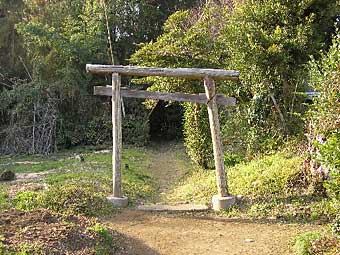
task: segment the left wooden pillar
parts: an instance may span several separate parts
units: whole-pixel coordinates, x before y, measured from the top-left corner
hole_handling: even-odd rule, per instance
[[[113,184],[113,194],[107,198],[116,206],[119,207],[126,207],[128,204],[128,199],[122,195],[121,174],[122,145],[122,121],[121,98],[121,92],[120,94],[121,86],[121,76],[117,73],[113,73],[112,76],[112,135],[113,139],[112,160]]]

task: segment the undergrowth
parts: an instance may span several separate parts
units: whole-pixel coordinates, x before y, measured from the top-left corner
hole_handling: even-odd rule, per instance
[[[297,236],[294,241],[293,251],[297,255],[338,255],[340,251],[340,237],[333,235],[328,231],[315,231],[313,232],[307,232]]]
[[[293,155],[288,152],[280,152],[275,154],[263,156],[252,160],[249,162],[242,162],[233,166],[225,168],[228,175],[229,193],[243,197],[235,206],[220,213],[225,216],[252,217],[256,218],[273,217],[291,221],[308,221],[323,220],[328,221],[333,218],[339,212],[340,204],[338,200],[311,193],[308,188],[300,186],[300,177],[302,160],[299,156]],[[199,169],[193,169],[167,196],[168,201],[177,201],[209,204],[213,195],[217,194],[215,175],[215,171]]]
[[[85,160],[81,162],[74,159],[66,159],[71,157],[63,154],[58,158],[59,155],[52,156],[51,162],[47,161],[34,161],[37,157],[27,158],[23,158],[32,164],[31,171],[50,170],[50,166],[56,166],[55,161],[61,166],[56,171],[49,173],[43,180],[45,189],[20,191],[10,197],[6,191],[4,183],[0,184],[0,210],[4,210],[14,207],[21,210],[30,211],[39,208],[47,208],[63,214],[82,214],[90,216],[99,216],[108,214],[114,210],[111,204],[107,201],[106,196],[112,193],[112,165],[111,161],[112,155],[110,152],[99,153],[84,151],[82,154]],[[123,169],[122,174],[123,192],[129,199],[132,204],[139,199],[149,198],[155,195],[156,189],[156,184],[150,175],[146,173],[145,169],[148,165],[149,159],[148,151],[140,148],[139,149],[125,148],[123,154]],[[7,163],[15,173],[19,173],[23,171],[22,164],[18,164],[22,159],[16,157],[10,162],[8,158],[6,159]],[[64,166],[61,162],[65,162]]]

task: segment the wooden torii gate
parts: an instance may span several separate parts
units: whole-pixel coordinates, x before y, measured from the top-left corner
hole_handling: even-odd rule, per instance
[[[122,144],[122,136],[121,97],[129,97],[170,101],[193,102],[207,105],[213,146],[218,194],[213,197],[212,202],[214,211],[227,208],[235,203],[235,197],[229,194],[224,166],[224,162],[223,151],[220,132],[220,127],[217,104],[233,106],[237,103],[235,98],[227,98],[222,94],[216,94],[215,84],[214,80],[237,80],[239,76],[239,72],[230,70],[187,68],[176,68],[178,69],[165,68],[109,65],[98,65],[86,64],[86,71],[97,74],[112,74],[112,86],[98,86],[94,88],[94,95],[103,95],[112,97],[113,150],[112,155],[113,181],[113,194],[107,198],[115,205],[119,207],[127,206],[129,200],[122,195],[121,186],[121,166]],[[130,76],[150,76],[175,77],[193,79],[200,79],[204,81],[205,93],[196,95],[183,93],[169,93],[153,92],[137,90],[129,90],[121,88],[121,75]]]

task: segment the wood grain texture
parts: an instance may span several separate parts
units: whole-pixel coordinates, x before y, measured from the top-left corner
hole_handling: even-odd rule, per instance
[[[213,79],[218,80],[237,80],[239,76],[239,72],[234,70],[212,69],[188,68],[169,68],[147,67],[131,66],[109,65],[99,65],[87,64],[86,67],[87,72],[99,74],[104,74],[119,73],[120,75],[133,76],[150,76],[173,77],[178,77],[192,79],[202,79],[207,76]]]
[[[122,139],[121,106],[121,97],[120,93],[121,83],[121,76],[117,73],[112,73],[112,85],[111,89],[112,97],[112,122],[113,126],[112,128],[113,144],[112,159],[113,181],[113,197],[122,197],[121,184],[121,168],[122,146]]]
[[[207,104],[208,100],[205,94],[196,94],[178,93],[156,92],[147,91],[141,90],[133,90],[121,88],[121,96],[123,97],[132,98],[149,99],[169,101],[190,102],[203,104]],[[236,99],[232,97],[226,97],[222,94],[217,94],[216,97],[217,104],[227,106],[236,106]],[[112,96],[112,90],[111,86],[95,86],[94,89],[94,95]]]
[[[213,144],[214,158],[215,162],[216,178],[217,183],[218,193],[220,197],[224,197],[228,195],[228,190],[224,165],[224,158],[222,144],[221,139],[220,126],[218,114],[218,109],[216,99],[216,92],[214,80],[209,77],[204,77],[204,85],[206,93],[207,98],[209,99],[209,103],[207,104],[209,119],[212,140]]]

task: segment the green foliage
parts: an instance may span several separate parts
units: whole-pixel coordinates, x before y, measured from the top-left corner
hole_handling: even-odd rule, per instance
[[[331,1],[322,3],[318,1],[271,0],[262,2],[249,0],[237,5],[234,13],[228,16],[229,22],[223,29],[220,38],[224,45],[226,53],[229,57],[224,60],[226,66],[241,71],[241,81],[233,91],[239,97],[238,114],[232,120],[235,124],[226,126],[224,133],[230,127],[232,132],[236,123],[241,130],[241,143],[247,145],[247,149],[251,153],[268,150],[266,140],[271,139],[270,144],[282,141],[281,137],[290,134],[298,134],[302,127],[302,120],[297,118],[296,112],[301,113],[305,109],[301,108],[301,98],[295,93],[306,89],[302,79],[304,70],[304,64],[308,61],[310,54],[316,54],[325,40],[325,32],[321,29],[332,28],[332,19],[336,14],[336,3]],[[248,126],[245,131],[240,124]],[[324,27],[320,27],[321,23]]]
[[[244,196],[255,199],[264,200],[272,198],[283,198],[288,197],[293,194],[292,186],[291,182],[300,171],[300,166],[302,162],[301,158],[278,153],[273,155],[263,157],[247,162],[237,164],[233,167],[227,168],[229,189],[230,193]],[[216,187],[215,172],[196,169],[179,185],[174,190],[169,196],[170,199],[178,198],[179,200],[200,201],[208,202],[217,191]]]
[[[337,215],[337,216],[334,220],[331,225],[331,231],[334,236],[336,236],[340,237],[340,215]]]
[[[312,126],[312,131],[314,135],[319,134],[326,136],[325,139],[329,135],[337,131],[339,127],[338,119],[340,110],[339,101],[340,90],[339,85],[339,79],[340,72],[338,64],[340,60],[340,47],[339,38],[340,36],[339,29],[333,39],[333,43],[328,52],[323,54],[320,61],[312,60],[309,65],[310,75],[310,84],[316,91],[320,92],[320,96],[314,99],[314,103],[309,113],[310,115],[310,123]]]
[[[0,212],[5,210],[9,209],[12,205],[8,196],[5,192],[0,190]],[[1,252],[1,248],[0,250]]]
[[[309,132],[309,140],[314,149],[311,152],[312,159],[322,165],[323,171],[329,172],[330,177],[324,184],[330,196],[339,199],[340,191],[340,118],[340,71],[339,66],[340,56],[339,29],[333,39],[333,43],[328,52],[323,54],[320,61],[312,60],[309,65],[310,69],[310,82],[314,89],[320,93],[320,96],[314,99],[314,102],[309,111],[307,120]]]
[[[201,166],[205,168],[212,167],[213,163],[213,159],[212,144],[210,133],[210,127],[208,121],[208,116],[206,107],[203,107],[197,104],[190,104],[185,104],[184,123],[184,128],[185,144],[187,149],[187,153],[194,162]]]
[[[125,116],[122,125],[123,130],[122,134],[124,143],[131,144],[138,146],[142,146],[146,145],[149,141],[150,133],[149,116],[147,111],[140,101],[133,99],[124,99],[125,112]]]
[[[331,169],[329,180],[324,181],[324,185],[328,192],[329,196],[333,197],[336,199],[340,200],[340,131],[339,133],[333,134],[329,136],[326,144],[317,146],[320,152],[319,159],[324,164]]]
[[[336,4],[332,2],[322,3],[318,1],[297,1],[274,0],[262,2],[248,0],[243,3],[236,4],[235,10],[231,12],[228,6],[211,2],[200,10],[194,10],[178,12],[171,16],[164,25],[164,33],[158,37],[156,42],[146,44],[132,56],[131,62],[145,66],[182,67],[208,67],[241,70],[241,79],[239,83],[218,83],[218,90],[228,95],[232,95],[238,97],[238,107],[233,111],[224,110],[226,118],[222,118],[221,124],[223,132],[223,138],[226,143],[233,140],[233,144],[228,145],[233,153],[258,153],[278,148],[288,134],[298,134],[302,132],[303,123],[298,113],[304,112],[301,102],[303,98],[296,93],[305,90],[303,78],[305,66],[311,54],[318,55],[318,50],[322,48],[322,44],[329,36],[329,30],[332,26],[332,19],[336,14]],[[185,106],[184,131],[186,144],[189,155],[196,162],[205,167],[209,164],[212,152],[207,121],[204,114],[194,110],[196,106]],[[203,92],[203,84],[175,79],[149,78],[145,80],[151,82],[150,90],[168,91],[172,92],[183,91],[192,93]],[[233,147],[236,143],[242,145]]]
[[[108,229],[104,226],[101,224],[97,223],[93,226],[88,228],[88,230],[95,232],[97,234],[102,238],[103,238],[106,244],[111,245],[113,241],[113,238],[110,233]]]
[[[258,159],[250,161],[249,163],[242,163],[229,169],[228,173],[230,190],[232,194],[240,194],[255,198],[268,198],[272,196],[277,195],[285,197],[291,193],[291,182],[300,171],[300,167],[302,162],[301,158],[278,153],[276,154],[262,157]]]
[[[13,1],[2,0],[0,4],[0,67],[0,95],[2,99],[0,103],[0,148],[3,153],[33,153],[46,154],[52,152],[58,147],[69,147],[81,144],[98,144],[111,138],[111,132],[109,123],[108,101],[97,97],[90,97],[93,85],[104,85],[106,80],[91,76],[86,74],[84,67],[86,63],[111,63],[111,57],[108,48],[108,31],[111,39],[115,64],[126,64],[129,57],[136,48],[136,44],[151,40],[161,32],[162,24],[169,14],[178,9],[187,8],[195,4],[194,0],[163,2],[152,2],[143,0],[123,1],[110,0],[106,1],[89,0],[85,2],[81,0],[69,0],[40,2],[40,0],[24,1],[19,0]],[[125,134],[129,135],[133,133],[129,140],[133,143],[144,144],[147,139],[148,128],[141,119],[135,127],[131,120],[125,127]],[[46,123],[41,119],[47,116],[52,116],[51,130],[40,130],[35,133],[51,134],[48,139],[40,135],[35,140],[41,139],[47,147],[43,152],[34,148],[34,137],[30,137],[35,125],[45,127]],[[40,109],[51,109],[35,112],[36,106]]]
[[[216,68],[221,67],[221,52],[219,43],[216,43],[216,31],[211,29],[215,26],[219,26],[222,20],[221,13],[218,9],[219,7],[214,5],[210,8],[203,8],[202,13],[197,13],[197,10],[187,11],[181,11],[174,14],[167,20],[164,26],[164,33],[158,37],[156,42],[141,45],[144,46],[131,57],[131,62],[144,66],[179,67],[212,67]],[[212,147],[206,107],[202,107],[190,104],[184,104],[184,135],[187,151],[193,161],[204,167],[210,166],[212,157]],[[201,82],[187,81],[181,79],[165,78],[147,78],[146,81],[152,84],[148,89],[154,91],[200,93],[205,92]]]
[[[90,216],[95,216],[104,215],[112,211],[112,206],[107,200],[104,194],[97,192],[95,188],[88,186],[80,186],[77,184],[69,184],[67,185],[56,185],[47,190],[43,195],[42,199],[42,203],[43,207],[50,209],[57,212],[69,214],[82,214]]]
[[[12,82],[17,79],[21,79],[26,76],[22,73],[24,73],[24,67],[21,62],[19,58],[25,58],[26,54],[24,48],[22,44],[22,40],[16,32],[15,29],[15,24],[19,22],[23,18],[24,1],[20,0],[1,0],[0,3],[0,92],[5,88],[7,89],[12,87]]]
[[[41,207],[42,203],[42,194],[38,192],[28,191],[18,192],[13,200],[14,207],[19,210],[28,211],[30,211],[38,208]]]
[[[314,254],[312,250],[311,242],[320,238],[321,236],[322,235],[318,232],[307,232],[297,237],[295,241],[294,247],[293,247],[296,254],[297,255],[312,255]]]
[[[229,153],[225,153],[224,156],[224,162],[227,167],[231,167],[241,163],[245,161],[244,157],[241,155],[233,154]]]
[[[26,191],[18,193],[13,200],[13,203],[16,209],[27,211],[31,211],[40,208],[47,208],[59,213],[68,214],[82,214],[90,216],[96,216],[108,214],[112,209],[111,204],[107,201],[105,196],[89,186],[81,186],[69,183],[66,185],[55,185],[49,188],[47,191],[41,192]]]

